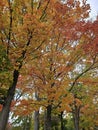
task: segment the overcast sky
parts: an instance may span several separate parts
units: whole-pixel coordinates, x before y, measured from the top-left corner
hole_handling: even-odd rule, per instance
[[[91,7],[91,17],[96,17],[94,16],[98,15],[98,0],[87,0],[87,3],[89,3]]]

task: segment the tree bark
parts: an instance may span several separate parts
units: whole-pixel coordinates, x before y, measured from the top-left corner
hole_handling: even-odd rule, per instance
[[[34,114],[34,130],[39,130],[39,111],[35,111]]]
[[[80,118],[79,115],[80,109],[76,106],[75,105],[75,109],[73,113],[74,125],[75,130],[79,130],[79,122]]]
[[[11,103],[13,99],[15,91],[15,90],[17,83],[19,74],[18,70],[14,70],[13,77],[13,82],[11,87],[9,88],[7,96],[3,106],[3,108],[0,115],[0,130],[5,130],[7,123],[9,115]]]
[[[64,130],[63,119],[63,113],[62,111],[60,115],[61,125],[61,130]]]
[[[47,117],[46,119],[47,111],[46,109],[44,112],[44,130],[46,130],[47,124],[46,126],[46,121]]]
[[[47,107],[46,115],[45,118],[46,116],[45,121],[45,125],[44,130],[51,130],[52,125],[51,122],[51,114],[52,106],[50,105],[48,106]]]

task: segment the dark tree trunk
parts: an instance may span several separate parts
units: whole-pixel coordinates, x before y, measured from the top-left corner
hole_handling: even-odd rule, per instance
[[[50,105],[46,107],[48,108],[47,109],[45,117],[45,125],[44,130],[51,130],[52,125],[51,120],[51,114],[52,106]]]
[[[11,103],[13,99],[15,91],[16,86],[18,79],[19,74],[18,70],[14,70],[13,77],[13,82],[11,87],[9,88],[7,96],[3,106],[3,108],[0,115],[0,130],[5,130],[7,123],[9,115]]]
[[[47,108],[47,130],[51,130],[51,106],[50,104]]]
[[[5,130],[7,123],[9,115],[10,107],[12,99],[11,95],[10,97],[7,98],[8,101],[7,102],[3,107],[0,117],[0,130]]]
[[[39,130],[39,111],[35,111],[34,114],[34,130]]]
[[[61,125],[61,130],[64,130],[63,119],[63,113],[62,111],[60,115]]]

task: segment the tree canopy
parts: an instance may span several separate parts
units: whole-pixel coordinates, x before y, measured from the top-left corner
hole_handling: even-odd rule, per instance
[[[0,129],[3,130],[5,129],[9,115],[10,109],[16,114],[14,115],[23,116],[21,115],[27,116],[31,114],[35,111],[39,111],[41,107],[46,115],[46,122],[44,122],[45,130],[50,130],[52,126],[52,115],[59,115],[64,112],[72,114],[75,129],[79,130],[79,128],[86,128],[85,124],[94,121],[93,125],[87,127],[94,127],[98,125],[97,118],[96,116],[89,118],[89,115],[93,114],[94,116],[97,112],[97,96],[98,80],[97,82],[98,74],[98,18],[94,21],[88,20],[90,9],[90,5],[84,0],[79,1],[77,0],[69,0],[65,1],[61,0],[3,0],[0,4],[0,67],[0,102],[1,106],[0,125]]]

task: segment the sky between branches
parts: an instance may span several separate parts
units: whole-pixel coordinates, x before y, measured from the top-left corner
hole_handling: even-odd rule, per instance
[[[91,11],[90,16],[93,18],[97,17],[95,16],[98,15],[98,0],[87,0],[87,3],[89,3],[91,7]]]

